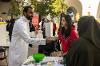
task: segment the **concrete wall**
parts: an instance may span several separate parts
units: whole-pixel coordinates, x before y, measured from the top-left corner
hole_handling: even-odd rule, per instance
[[[0,12],[0,16],[4,19],[8,19],[7,16],[7,14],[1,14],[3,12],[9,13],[8,12],[8,11],[11,6],[10,2],[0,2]]]

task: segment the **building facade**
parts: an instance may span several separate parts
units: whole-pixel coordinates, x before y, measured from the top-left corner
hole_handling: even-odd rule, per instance
[[[66,5],[67,3],[69,7],[69,10],[72,9],[74,14],[74,19],[77,20],[78,20],[78,17],[86,15],[91,15],[98,19],[99,21],[100,19],[100,0],[64,0],[66,1]],[[11,3],[10,5],[11,0],[0,0],[0,16],[4,19],[8,19],[9,17],[8,13],[9,9],[10,7],[11,9]],[[28,1],[30,2],[30,0],[25,0],[25,2],[29,2]],[[18,1],[23,1],[21,0],[15,0]],[[27,3],[25,3],[23,4],[27,5]],[[19,3],[22,4],[22,2]],[[3,1],[4,1],[4,2],[3,3]],[[21,8],[20,9],[21,11]]]
[[[80,16],[84,16],[88,15],[89,17],[89,15],[93,16],[98,20],[100,20],[100,0],[66,0],[66,4],[67,3],[69,7],[70,7],[75,9],[72,10],[76,12],[74,13],[76,18],[77,17],[80,15]]]

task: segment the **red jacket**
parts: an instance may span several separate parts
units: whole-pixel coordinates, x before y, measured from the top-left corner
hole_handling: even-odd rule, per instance
[[[76,39],[79,38],[79,37],[75,29],[75,27],[74,25],[71,29],[71,31],[70,35],[66,38],[63,37],[61,33],[62,32],[58,32],[58,39],[60,40],[62,48],[63,53],[67,52],[71,43],[72,42]]]

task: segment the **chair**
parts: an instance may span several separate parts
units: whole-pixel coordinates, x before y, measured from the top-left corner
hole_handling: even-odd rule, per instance
[[[6,53],[6,49],[2,47],[0,47],[0,54],[3,56],[0,57],[0,61],[4,60],[5,58],[6,60],[7,66],[8,66],[7,58]]]

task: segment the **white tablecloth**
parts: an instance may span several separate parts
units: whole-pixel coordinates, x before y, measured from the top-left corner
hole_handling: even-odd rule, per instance
[[[63,57],[45,57],[42,62],[48,62],[53,61],[55,62],[51,65],[54,66],[65,66],[61,64],[56,61],[60,61],[63,60]],[[28,59],[24,62],[22,66],[35,66],[35,65],[31,63],[27,65],[24,64],[27,63],[30,61],[32,61],[32,57],[28,57],[30,58]],[[40,66],[49,66],[48,63],[46,64]]]

